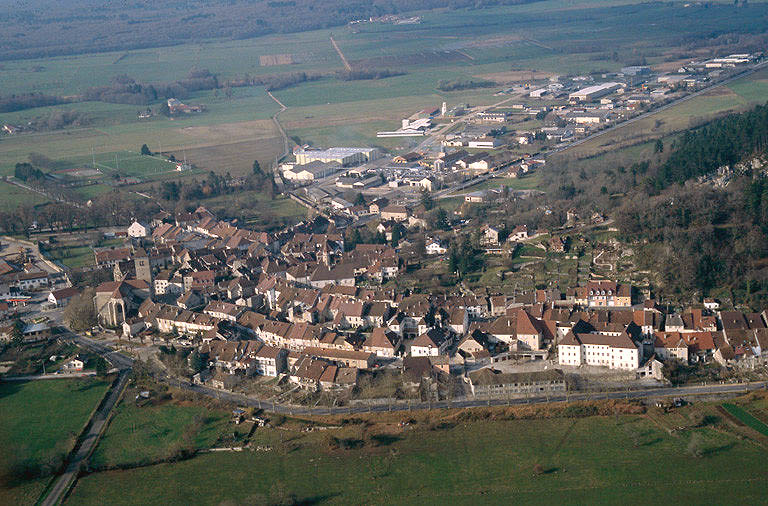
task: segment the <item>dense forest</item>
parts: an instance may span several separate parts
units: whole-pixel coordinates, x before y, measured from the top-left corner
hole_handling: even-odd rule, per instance
[[[404,71],[389,69],[378,69],[366,68],[364,69],[357,69],[340,71],[336,72],[337,78],[344,81],[363,80],[375,80],[387,78],[406,74]]]
[[[103,2],[92,0],[75,0],[67,2],[48,0],[33,0],[22,3],[8,3],[0,8],[0,60],[45,57],[60,55],[157,47],[216,38],[245,39],[273,33],[289,33],[343,25],[351,21],[391,14],[403,14],[415,11],[446,7],[455,8],[527,3],[535,0],[377,0],[367,2],[352,0],[328,0],[321,2],[310,0],[269,1],[261,0],[209,0],[172,1],[160,3],[141,0],[134,2]]]
[[[138,105],[146,105],[161,99],[174,98],[185,99],[192,93],[196,91],[215,89],[219,87],[218,77],[206,70],[192,70],[186,78],[172,83],[154,84],[141,84],[131,77],[126,75],[115,76],[109,86],[93,87],[88,89],[83,96],[83,100]]]
[[[763,153],[768,145],[768,106],[760,106],[742,114],[736,114],[714,121],[698,130],[685,133],[677,148],[660,168],[655,178],[655,185],[662,188],[672,182],[682,183],[692,178],[713,172],[719,167],[736,163],[752,153]]]
[[[70,100],[60,97],[36,93],[25,93],[23,94],[16,94],[4,96],[0,96],[0,113],[4,113],[17,111],[32,108],[56,105],[69,102]]]
[[[454,91],[478,88],[485,88],[499,86],[495,82],[483,80],[440,80],[437,85],[437,89],[444,91]]]

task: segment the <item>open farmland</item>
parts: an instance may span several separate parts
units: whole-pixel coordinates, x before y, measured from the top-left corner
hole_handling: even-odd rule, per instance
[[[99,468],[146,464],[155,461],[172,457],[174,453],[187,448],[193,450],[210,448],[221,436],[227,425],[229,415],[227,411],[219,409],[210,410],[203,406],[187,406],[164,403],[153,399],[140,405],[133,400],[138,391],[130,388],[116,409],[109,426],[90,461],[90,468]]]
[[[28,205],[35,205],[44,203],[48,201],[45,197],[38,193],[30,191],[0,180],[0,211],[9,211],[14,209],[23,204]]]
[[[759,502],[765,491],[766,470],[746,463],[765,459],[765,447],[717,415],[716,404],[698,404],[666,414],[652,408],[648,414],[619,414],[627,408],[616,407],[617,415],[581,417],[605,409],[574,405],[562,412],[566,417],[547,418],[547,409],[537,415],[529,408],[379,415],[334,429],[304,433],[300,428],[323,421],[286,420],[280,429],[256,429],[250,442],[262,451],[203,454],[186,461],[124,471],[96,472],[80,480],[69,500],[73,504],[100,504],[107,498],[114,504],[144,503],[149,500],[171,504],[200,504],[276,502],[287,496],[299,501],[345,504],[439,503],[476,504],[479,496],[489,503],[500,503],[513,496],[518,503],[559,503],[568,504],[664,501],[701,502],[727,493],[735,502]],[[745,400],[748,406],[762,406],[762,400]],[[402,418],[412,421],[406,428],[396,426]],[[739,469],[739,473],[721,471]]]
[[[5,382],[0,385],[0,425],[3,429],[0,433],[0,504],[35,504],[49,480],[48,475],[57,468],[74,444],[77,436],[105,393],[108,383],[96,380],[52,380],[27,382]]]
[[[494,94],[510,82],[567,74],[614,70],[643,56],[649,64],[660,67],[717,51],[716,47],[700,49],[694,44],[681,46],[680,33],[692,41],[727,33],[760,34],[768,5],[758,2],[739,9],[728,3],[686,7],[682,3],[648,4],[625,0],[595,1],[576,5],[560,0],[549,0],[527,4],[475,9],[423,11],[421,23],[404,25],[365,23],[287,35],[274,35],[242,40],[213,40],[163,47],[4,62],[0,74],[0,89],[9,94],[32,90],[76,99],[91,87],[107,85],[116,75],[127,75],[142,83],[166,83],[187,77],[192,69],[207,69],[216,74],[221,83],[247,75],[255,77],[305,72],[323,77],[274,91],[275,96],[289,108],[280,116],[288,135],[318,146],[345,144],[377,145],[387,149],[411,148],[416,140],[376,139],[376,130],[395,127],[401,118],[442,102],[484,105],[500,100]],[[152,150],[184,156],[204,170],[245,174],[255,158],[268,167],[280,151],[278,133],[269,119],[279,108],[259,86],[192,92],[183,102],[206,105],[207,112],[171,119],[160,116],[139,120],[136,113],[147,105],[80,102],[0,114],[0,123],[21,123],[65,110],[82,115],[81,127],[5,137],[0,142],[0,174],[10,174],[15,163],[26,160],[33,151],[55,160],[73,160],[125,151],[136,151],[146,142]],[[693,120],[760,100],[766,88],[764,77],[760,83],[729,87],[735,95],[699,97],[674,117],[661,117],[664,125],[659,132],[688,126]],[[385,79],[340,81],[335,73],[345,68],[330,41],[331,34],[354,68],[392,69],[406,73]],[[494,79],[500,87],[449,92],[437,91],[437,81],[479,79]],[[600,140],[606,147],[628,139],[624,131],[621,138]],[[160,101],[148,105],[157,109]]]
[[[174,154],[181,160],[186,149],[207,148],[238,142],[250,142],[269,145],[277,134],[274,125],[268,118],[278,108],[262,90],[258,96],[247,95],[244,90],[241,96],[236,95],[230,100],[222,98],[209,104],[209,111],[199,115],[170,119],[163,117],[155,117],[145,121],[137,121],[135,115],[136,107],[132,107],[133,119],[129,122],[114,124],[93,125],[85,128],[26,134],[5,138],[0,144],[0,174],[11,174],[15,163],[27,160],[30,153],[39,153],[52,159],[66,161],[64,168],[68,168],[77,163],[90,162],[92,150],[100,161],[114,160],[114,154],[124,151],[137,153],[142,144],[148,144],[151,150]],[[254,153],[263,155],[262,164],[270,164],[275,157],[269,149],[257,148]],[[93,103],[72,104],[66,107],[86,106]],[[206,99],[202,97],[189,102],[195,103]],[[248,166],[254,162],[252,157]]]

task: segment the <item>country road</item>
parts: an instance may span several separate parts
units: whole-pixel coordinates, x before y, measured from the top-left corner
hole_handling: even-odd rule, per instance
[[[280,108],[271,118],[279,132],[283,143],[283,153],[277,156],[274,163],[275,177],[277,176],[277,167],[280,160],[289,154],[289,142],[288,137],[284,129],[279,120],[280,114],[288,108],[268,90],[265,89],[266,93],[272,100],[278,104]]]
[[[45,498],[41,502],[41,506],[51,506],[60,504],[78,477],[82,465],[90,455],[97,443],[107,422],[110,413],[116,404],[124,387],[127,383],[130,376],[130,369],[122,369],[116,383],[111,389],[107,397],[92,417],[89,423],[87,431],[79,439],[76,452],[70,456],[65,470],[56,480]]]
[[[384,404],[359,405],[343,407],[311,407],[277,403],[254,397],[211,388],[159,374],[154,378],[171,386],[221,400],[257,408],[280,414],[325,415],[348,414],[370,412],[403,411],[429,409],[444,409],[531,404],[554,402],[567,402],[581,400],[626,399],[641,399],[676,396],[723,394],[734,394],[768,388],[768,382],[700,385],[680,387],[665,387],[621,390],[601,392],[569,392],[565,394],[519,398],[497,398],[493,399],[466,397],[451,400],[415,402],[394,401]],[[102,354],[120,369],[130,368],[132,360],[89,338],[70,334],[77,344]]]
[[[352,72],[352,68],[350,64],[343,53],[335,40],[331,34],[330,39],[332,45],[342,61],[345,68],[348,72]]]

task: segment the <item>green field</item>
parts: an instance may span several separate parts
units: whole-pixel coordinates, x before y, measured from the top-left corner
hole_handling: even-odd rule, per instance
[[[81,478],[69,500],[73,504],[135,504],[148,502],[174,504],[258,504],[289,499],[311,503],[336,504],[434,504],[521,503],[604,504],[653,502],[762,503],[766,489],[766,470],[758,464],[766,458],[765,448],[725,425],[715,415],[715,405],[701,405],[665,414],[655,410],[651,416],[621,415],[525,420],[496,419],[482,414],[458,415],[441,412],[383,416],[370,424],[352,424],[328,431],[300,432],[301,423],[278,429],[256,429],[252,441],[263,451],[205,454],[186,461],[123,471],[98,472]],[[397,428],[396,421],[411,418],[415,421],[405,429]],[[708,417],[703,426],[694,421],[694,410]],[[348,450],[332,439],[348,442]],[[674,432],[666,430],[672,427],[687,427]]]
[[[10,184],[4,181],[0,181],[0,211],[10,211],[15,209],[22,205],[37,205],[48,201],[45,197],[37,193],[26,190]]]
[[[539,187],[543,179],[543,174],[541,170],[539,170],[518,178],[512,178],[506,177],[489,179],[477,185],[472,186],[466,190],[469,191],[475,191],[494,188],[507,187],[511,190],[524,190],[535,189]]]
[[[91,468],[98,468],[145,464],[169,457],[186,445],[191,449],[203,449],[211,447],[222,434],[228,423],[229,413],[222,410],[211,411],[201,406],[152,405],[138,407],[134,401],[136,391],[129,389],[120,405],[116,408],[108,429],[99,444],[90,461]]]
[[[206,200],[205,205],[214,212],[220,211],[237,216],[239,209],[247,209],[251,211],[241,216],[249,225],[256,226],[276,227],[280,223],[287,223],[297,219],[303,219],[307,214],[307,209],[289,198],[285,197],[277,197],[273,200],[267,200],[263,193],[255,191],[243,191],[232,194],[220,196]],[[253,209],[257,210],[255,215]]]
[[[69,245],[46,249],[45,254],[46,258],[56,261],[71,269],[75,269],[93,265],[94,263],[94,254],[91,246],[67,246]]]
[[[211,70],[223,81],[247,73],[253,76],[298,72],[323,73],[323,78],[274,92],[288,108],[280,117],[289,135],[314,145],[363,144],[404,151],[413,147],[413,140],[376,139],[376,130],[396,127],[402,117],[443,102],[489,105],[505,98],[492,95],[509,80],[525,79],[523,70],[534,70],[547,74],[568,74],[615,70],[643,56],[650,65],[671,65],[697,56],[696,50],[680,48],[680,35],[703,40],[727,33],[761,33],[768,8],[763,2],[737,8],[726,2],[685,7],[683,2],[647,4],[632,0],[597,0],[576,4],[563,0],[548,0],[529,4],[458,10],[440,9],[421,13],[424,22],[414,25],[363,24],[287,35],[278,34],[247,40],[211,40],[166,47],[4,62],[0,74],[0,88],[6,93],[34,91],[71,96],[82,93],[89,87],[107,85],[115,75],[125,74],[147,83],[168,82],[185,77],[192,68]],[[162,116],[140,121],[136,113],[147,106],[85,102],[0,114],[0,123],[19,123],[48,116],[55,111],[77,111],[86,118],[81,128],[4,137],[0,141],[0,174],[10,174],[15,163],[26,160],[33,151],[71,164],[87,162],[93,149],[107,173],[118,171],[113,155],[137,151],[144,142],[153,150],[187,157],[202,170],[244,174],[255,158],[268,167],[282,148],[277,130],[269,119],[280,108],[260,87],[232,88],[230,98],[221,90],[194,92],[184,102],[207,105],[206,113],[171,120]],[[703,97],[661,119],[668,123],[662,130],[687,126],[691,119],[765,99],[768,86],[764,80],[731,84],[730,95]],[[340,81],[332,74],[344,67],[330,43],[331,33],[350,62],[358,68],[392,68],[407,74],[380,80]],[[435,88],[439,79],[496,79],[500,87],[443,93]],[[177,176],[127,158],[120,166],[120,173],[158,180]],[[291,55],[293,64],[270,65],[260,61],[262,56]],[[99,186],[79,191],[85,199],[109,188]]]
[[[768,426],[763,422],[741,407],[730,403],[723,403],[723,408],[747,426],[768,437]]]
[[[34,504],[51,478],[39,476],[56,467],[71,449],[77,436],[106,391],[109,382],[92,380],[51,380],[45,381],[0,383],[0,489],[0,504]]]

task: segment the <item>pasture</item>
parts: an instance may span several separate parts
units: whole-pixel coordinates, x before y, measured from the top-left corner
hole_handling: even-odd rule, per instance
[[[220,437],[227,426],[230,414],[222,409],[209,410],[202,406],[176,405],[152,399],[145,405],[139,405],[134,400],[138,390],[130,389],[116,409],[108,427],[89,463],[91,468],[111,468],[121,466],[143,465],[163,459],[171,458],[181,450],[187,449],[194,450],[210,448]]]
[[[30,191],[0,180],[0,211],[11,211],[17,208],[21,205],[35,205],[47,202],[47,198],[35,192]]]
[[[667,413],[651,408],[645,415],[619,403],[594,409],[588,406],[479,409],[471,411],[394,413],[347,420],[340,428],[305,432],[300,429],[311,424],[336,425],[339,420],[285,421],[280,429],[256,429],[250,442],[260,450],[203,454],[185,461],[122,471],[97,472],[81,478],[68,501],[73,504],[129,504],[159,502],[168,504],[277,503],[289,498],[297,502],[337,504],[477,504],[478,498],[487,503],[549,503],[568,504],[638,502],[709,502],[715,497],[726,498],[729,503],[760,502],[766,490],[764,468],[753,464],[767,458],[764,446],[718,416],[715,404],[698,404]],[[405,428],[396,424],[404,419],[410,422]]]
[[[108,382],[97,380],[77,380],[73,379],[25,382],[5,382],[0,384],[0,425],[3,429],[0,433],[0,504],[34,504],[48,483],[50,472],[55,470],[72,448],[78,435],[107,389]]]
[[[244,76],[262,76],[301,72],[321,74],[322,78],[275,91],[275,96],[289,108],[280,117],[288,135],[317,146],[345,144],[376,145],[387,149],[412,148],[415,140],[376,139],[376,130],[397,128],[400,119],[424,108],[458,104],[489,105],[508,97],[497,97],[493,94],[511,81],[546,78],[555,75],[612,71],[641,59],[654,66],[671,68],[693,58],[717,52],[716,47],[699,50],[694,42],[681,46],[681,35],[692,41],[708,39],[726,33],[761,34],[768,4],[754,3],[738,8],[727,2],[685,6],[683,2],[641,3],[634,0],[596,0],[576,5],[563,0],[548,0],[528,4],[472,9],[423,11],[421,24],[401,25],[363,23],[294,34],[276,34],[253,39],[199,41],[175,46],[3,62],[0,72],[0,87],[5,93],[38,92],[76,97],[92,86],[107,86],[113,77],[126,74],[143,83],[165,83],[185,78],[192,69],[209,69],[223,81]],[[255,158],[266,168],[281,150],[279,133],[269,119],[280,108],[259,86],[195,92],[183,99],[185,103],[206,105],[206,112],[172,119],[160,116],[140,120],[136,114],[147,106],[82,102],[0,114],[0,123],[20,124],[61,111],[80,112],[83,124],[76,128],[6,136],[0,139],[0,175],[12,172],[14,163],[27,160],[30,153],[39,153],[55,160],[84,160],[92,152],[112,159],[115,153],[138,150],[142,144],[182,159],[184,154],[202,169],[237,175],[246,174]],[[765,99],[768,84],[764,76],[760,81],[728,87],[732,94],[696,98],[676,112],[665,111],[661,133],[688,127],[692,120]],[[406,74],[379,80],[340,81],[334,73],[344,68],[330,41],[331,34],[354,68],[395,69]],[[438,80],[479,79],[497,80],[499,88],[442,92],[436,89]],[[80,193],[92,194],[105,188],[93,187]],[[157,180],[176,176],[162,173]],[[636,127],[645,129],[649,124],[638,122]]]
[[[65,266],[70,269],[76,269],[93,265],[95,261],[93,251],[90,245],[81,246],[65,245],[46,249],[45,254],[46,257]]]

